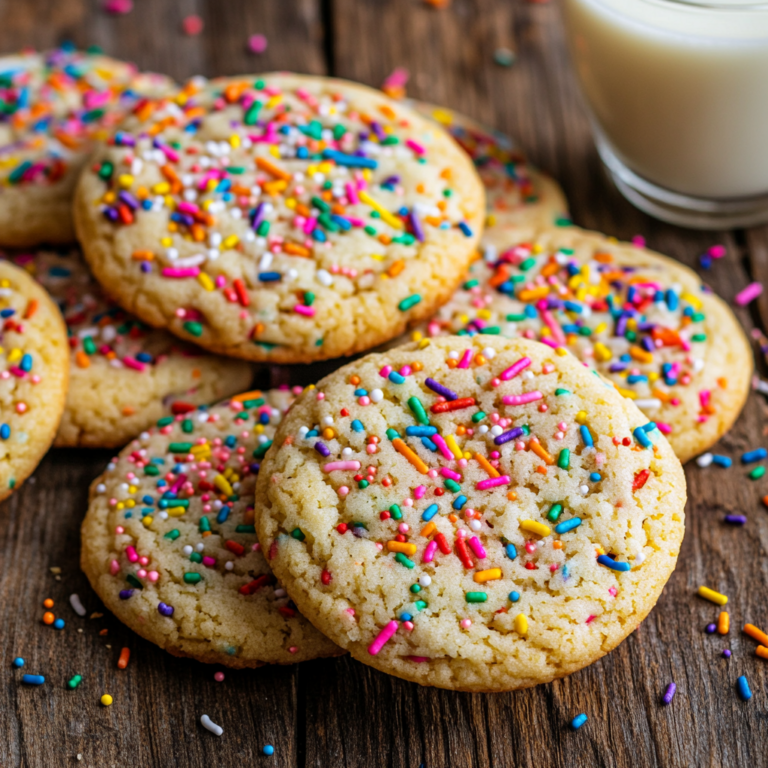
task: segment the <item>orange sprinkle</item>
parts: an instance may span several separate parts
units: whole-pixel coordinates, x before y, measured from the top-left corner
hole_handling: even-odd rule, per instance
[[[754,625],[750,624],[746,624],[743,629],[745,633],[763,645],[768,647],[768,635]]]
[[[537,439],[533,438],[529,442],[529,446],[532,451],[547,464],[550,465],[554,464],[554,459],[540,444]]]
[[[719,634],[723,635],[728,633],[730,624],[729,619],[729,615],[726,611],[722,611],[719,615],[717,626],[717,630]]]
[[[756,655],[762,658],[768,659],[768,647],[762,646],[758,646],[756,649]]]
[[[536,472],[540,474],[546,475],[547,473],[547,468],[543,465],[541,465],[536,468]]]
[[[350,382],[353,386],[357,386],[360,382],[360,380],[359,376],[355,375],[354,375],[350,377]]]
[[[517,499],[517,493],[513,491],[511,491],[507,494],[507,498],[512,501],[518,500]]]
[[[434,522],[429,522],[421,531],[421,536],[428,537],[436,530],[436,526]]]
[[[46,609],[50,609],[55,606],[54,605],[54,601],[50,598],[48,598],[43,601],[43,605]]]
[[[55,615],[51,612],[48,611],[44,613],[42,620],[47,625],[52,625],[55,620]]]
[[[134,415],[136,412],[135,408],[131,406],[124,406],[122,410],[122,415],[127,417],[130,416]]]
[[[387,274],[391,277],[395,277],[403,271],[405,267],[405,262],[403,259],[399,259],[391,265],[387,271]]]
[[[400,438],[395,438],[392,442],[393,447],[403,456],[422,474],[428,474],[429,468],[415,452]]]
[[[245,400],[258,399],[262,397],[262,390],[253,390],[235,396],[230,399],[238,402],[244,402]]]
[[[130,657],[130,649],[126,647],[121,650],[120,656],[117,663],[117,667],[120,669],[124,669],[127,667]]]
[[[276,165],[264,157],[256,157],[256,164],[259,169],[283,181],[289,181],[291,178],[291,174]]]
[[[132,253],[132,259],[139,261],[152,261],[154,258],[154,252],[147,250],[137,250]]]
[[[291,255],[293,255],[305,257],[309,257],[311,254],[309,249],[301,245],[294,243],[288,242],[283,244],[282,248],[284,253]]]
[[[36,313],[39,305],[37,299],[30,299],[27,305],[27,307],[24,315],[24,319],[31,319]]]
[[[488,475],[493,478],[496,478],[500,476],[500,474],[490,463],[483,455],[479,453],[475,453],[474,458]]]
[[[555,540],[557,541],[553,541],[553,548],[558,550],[563,548],[563,542],[559,540]]]
[[[88,355],[82,350],[78,350],[75,357],[76,365],[80,368],[85,369],[90,366],[90,359]]]

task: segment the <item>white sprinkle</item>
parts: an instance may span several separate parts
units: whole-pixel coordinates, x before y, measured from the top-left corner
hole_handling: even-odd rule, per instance
[[[699,467],[705,468],[711,465],[713,461],[713,453],[704,453],[695,460]]]
[[[482,352],[483,356],[487,359],[490,360],[494,358],[496,354],[496,350],[490,347],[486,347]]]
[[[192,546],[190,545],[185,545],[182,550],[182,553],[186,556],[187,556],[191,555],[193,551],[194,551]]]
[[[454,351],[449,352],[448,357],[449,359],[453,359],[455,360],[459,359],[459,352],[454,350]]]
[[[478,432],[481,434],[485,434],[489,431],[489,427],[486,425],[482,425],[478,428]]]
[[[432,580],[430,576],[426,574],[423,574],[419,579],[419,584],[423,587],[427,587],[431,585]]]
[[[586,485],[581,485],[579,489],[581,493],[581,494],[586,496],[589,492],[589,487]]]
[[[478,520],[474,519],[469,522],[469,527],[474,531],[479,531],[481,528],[481,522]]]
[[[98,494],[102,494],[106,492],[106,485],[102,483],[101,483],[96,486],[96,490]]]
[[[648,398],[644,399],[637,399],[633,401],[636,406],[642,410],[646,410],[657,409],[661,406],[661,401],[656,398]]]
[[[334,418],[331,416],[326,416],[324,417],[323,418],[323,423],[327,425],[328,426],[332,425],[334,422]]]
[[[79,597],[76,593],[70,595],[69,601],[72,607],[75,612],[81,617],[85,616],[87,612],[82,603]]]
[[[372,390],[370,394],[370,398],[373,403],[378,403],[382,401],[384,396],[381,389],[375,388],[377,389]]]
[[[225,564],[225,569],[229,571],[233,570],[234,566],[234,562],[232,561],[227,561]]]
[[[753,380],[753,388],[762,393],[763,394],[768,394],[768,381],[761,380],[756,377]]]
[[[200,719],[201,725],[216,736],[221,736],[223,733],[223,729],[218,725],[212,722],[208,716],[204,714]]]
[[[352,455],[353,452],[351,448],[347,447],[345,447],[342,451],[342,456],[346,458],[347,458]]]
[[[491,428],[490,432],[493,437],[497,437],[498,435],[502,434],[503,430],[502,426],[496,425],[495,425]]]
[[[532,371],[526,371],[522,374],[524,378],[530,380],[534,378],[534,375]]]

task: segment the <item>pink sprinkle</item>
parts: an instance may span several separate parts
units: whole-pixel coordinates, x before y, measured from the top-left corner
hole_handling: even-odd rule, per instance
[[[129,562],[134,563],[138,561],[139,557],[134,547],[129,545],[126,549],[126,552]]]
[[[268,46],[268,39],[262,34],[253,34],[248,39],[248,49],[253,53],[258,55],[264,53]]]
[[[194,15],[189,15],[182,20],[182,28],[185,34],[192,36],[198,35],[202,32],[204,24],[200,16]]]
[[[540,310],[540,315],[543,321],[550,330],[551,330],[553,339],[561,346],[566,344],[566,339],[561,327],[550,311],[545,309],[546,310]]]
[[[454,459],[453,453],[451,452],[441,435],[436,434],[431,436],[432,441],[437,445],[439,450],[446,459],[450,460]]]
[[[632,239],[632,244],[637,247],[645,247],[646,241],[645,237],[639,235],[635,235]]]
[[[724,245],[720,244],[712,245],[708,250],[708,254],[712,257],[717,259],[722,258],[726,255],[726,249]]]
[[[415,499],[419,500],[423,497],[426,491],[426,486],[420,485],[415,489],[413,494]]]
[[[468,368],[472,357],[472,349],[466,349],[458,365],[458,368],[464,369]]]
[[[590,615],[587,619],[585,623],[588,624],[592,622],[596,617],[595,615]]]
[[[531,365],[531,361],[528,357],[524,357],[502,372],[499,376],[502,381],[507,381],[516,376],[526,368]]]
[[[132,0],[106,0],[102,6],[104,11],[112,15],[124,15],[130,13],[133,9],[133,4]]]
[[[424,154],[426,151],[423,146],[412,139],[408,139],[405,144],[416,153],[420,155]]]
[[[294,307],[294,311],[297,313],[307,317],[313,317],[316,313],[316,308],[299,304]]]
[[[375,639],[368,648],[369,655],[377,655],[388,641],[396,632],[398,628],[398,622],[393,620],[392,620],[383,628]]]
[[[417,663],[422,663],[427,662],[431,660],[430,657],[416,656],[408,656],[410,657],[406,657],[411,661]]]
[[[539,341],[554,349],[559,348],[557,347],[562,346],[554,339],[549,336],[542,336]]]
[[[752,301],[762,294],[763,290],[763,285],[757,282],[753,282],[735,296],[735,300],[738,305],[743,306]]]
[[[449,478],[459,482],[462,480],[462,476],[458,473],[448,468],[443,467],[440,472],[443,477]]]
[[[323,468],[323,471],[327,473],[338,470],[351,470],[355,471],[359,470],[361,465],[359,461],[354,460],[352,461],[339,461],[327,463]]]
[[[542,393],[538,390],[520,395],[509,395],[503,396],[502,401],[504,404],[513,406],[522,405],[542,399],[543,397]]]
[[[118,572],[119,574],[120,566],[118,561],[113,559],[110,564],[110,574],[113,576],[117,575]]]
[[[223,672],[217,671],[214,675],[214,679],[218,682],[222,682],[225,678],[225,676]]]
[[[359,203],[359,199],[355,187],[351,182],[347,182],[346,186],[346,190],[348,201],[349,199],[350,204],[355,205]]]
[[[195,277],[199,275],[200,271],[199,267],[175,268],[171,267],[167,267],[162,269],[162,276],[170,278],[184,278]]]
[[[473,536],[467,542],[470,547],[476,555],[478,559],[484,559],[488,556],[482,544],[477,536]]]
[[[476,485],[476,490],[484,490],[494,488],[500,486],[510,484],[510,477],[506,475],[501,476],[496,478],[489,478],[478,482]]]
[[[436,541],[432,540],[427,546],[423,554],[422,562],[427,563],[431,562],[433,559],[438,545]]]
[[[204,556],[202,559],[202,564],[207,567],[212,567],[214,566],[216,562],[215,558],[213,558],[209,556]]]
[[[16,366],[10,366],[10,370],[13,375],[19,378],[26,378],[26,372],[22,369]]]
[[[380,369],[379,374],[382,378],[387,378],[392,371],[392,366],[386,365]]]
[[[138,361],[134,358],[129,356],[125,356],[122,361],[126,366],[135,370],[142,372],[146,369],[146,365]]]
[[[668,423],[664,423],[656,421],[656,425],[659,430],[662,434],[669,435],[672,431],[672,427]]]

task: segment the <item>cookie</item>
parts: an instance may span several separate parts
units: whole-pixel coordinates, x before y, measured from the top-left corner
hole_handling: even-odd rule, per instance
[[[58,251],[42,250],[9,257],[39,281],[59,305],[67,325],[70,351],[70,382],[65,411],[54,444],[58,447],[121,447],[141,431],[148,428],[164,415],[181,413],[243,391],[251,384],[253,371],[248,363],[205,353],[164,331],[154,329],[130,315],[109,299],[90,273],[77,248]]]
[[[4,261],[0,261],[0,316],[2,323],[0,334],[0,500],[6,499],[32,473],[51,445],[63,413],[69,374],[69,362],[66,330],[59,310],[43,289],[23,271]]]
[[[286,664],[342,652],[316,630],[297,611],[269,570],[255,537],[253,519],[254,487],[260,463],[277,425],[293,398],[291,391],[249,392],[213,407],[159,420],[158,426],[134,439],[91,486],[90,505],[81,529],[82,545],[81,566],[102,602],[124,623],[140,635],[173,654],[236,668],[256,667],[266,663]]]
[[[733,425],[748,397],[753,361],[749,342],[730,308],[708,288],[690,268],[647,249],[575,228],[531,227],[484,249],[484,257],[474,262],[461,288],[436,316],[417,330],[416,337],[442,334],[522,336],[556,346],[561,344],[614,383],[621,394],[630,398],[665,434],[683,463],[713,445]]]
[[[412,322],[429,317],[454,292],[474,252],[484,219],[484,192],[470,160],[442,129],[377,91],[341,80],[283,73],[209,81],[191,80],[173,98],[128,119],[79,182],[75,215],[86,257],[99,281],[115,287],[115,299],[142,319],[217,352],[249,359],[281,363],[306,362],[353,354],[394,338]]]
[[[448,109],[423,102],[415,101],[409,103],[419,113],[441,125],[472,159],[485,188],[487,212],[483,242],[491,242],[509,237],[511,231],[520,226],[537,226],[552,225],[568,220],[568,205],[562,190],[556,181],[530,164],[524,152],[504,133],[489,129],[466,116]]]
[[[522,339],[444,337],[369,356],[342,368],[299,397],[274,437],[274,446],[263,461],[256,490],[258,535],[274,571],[306,617],[359,661],[420,684],[467,691],[501,691],[534,685],[574,672],[601,657],[633,631],[652,608],[675,565],[684,530],[685,479],[682,467],[665,438],[633,404],[568,353]]]
[[[0,247],[31,247],[44,243],[69,243],[75,240],[72,205],[75,184],[97,141],[105,138],[124,115],[141,103],[145,96],[157,96],[170,90],[171,81],[164,76],[138,72],[134,65],[114,60],[97,53],[84,52],[66,46],[45,53],[27,52],[0,58],[0,98],[3,108],[0,118]]]

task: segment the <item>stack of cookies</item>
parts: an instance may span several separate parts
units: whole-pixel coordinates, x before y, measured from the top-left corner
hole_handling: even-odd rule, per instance
[[[684,532],[685,481],[681,463],[711,445],[733,424],[748,394],[750,348],[732,313],[689,269],[659,254],[570,226],[558,185],[531,167],[508,139],[439,107],[398,102],[376,91],[345,81],[280,73],[173,84],[95,55],[63,50],[40,56],[12,57],[0,65],[3,100],[0,200],[16,207],[16,216],[0,219],[0,243],[15,248],[1,266],[3,315],[2,484],[6,494],[29,474],[49,445],[126,446],[94,483],[82,531],[82,567],[106,606],[138,633],[172,653],[237,668],[350,653],[362,662],[420,684],[472,691],[510,690],[554,679],[588,665],[624,640],[653,607],[675,565]],[[294,365],[356,356],[311,387],[247,392],[254,364]]]

